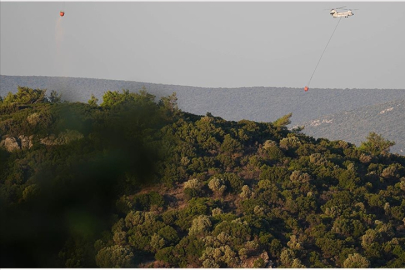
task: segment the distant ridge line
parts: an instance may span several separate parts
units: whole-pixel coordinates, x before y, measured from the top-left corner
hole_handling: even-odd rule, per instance
[[[209,112],[226,120],[238,121],[244,119],[260,122],[272,122],[287,114],[292,113],[291,124],[295,125],[314,119],[323,115],[334,114],[384,102],[405,98],[405,91],[401,89],[333,89],[313,88],[306,92],[301,88],[283,87],[267,87],[263,86],[230,88],[214,88],[163,84],[105,79],[97,79],[73,77],[27,76],[20,76],[0,75],[0,95],[4,96],[9,92],[16,93],[18,85],[27,87],[54,90],[61,93],[64,100],[87,102],[92,94],[101,101],[104,93],[109,90],[113,91],[126,89],[132,92],[138,92],[143,86],[151,94],[155,95],[158,100],[163,96],[168,96],[176,92],[178,100],[178,105],[181,110],[199,115],[204,115]]]
[[[266,86],[250,86],[228,87],[210,87],[186,85],[176,84],[162,83],[146,82],[130,80],[108,79],[99,78],[79,77],[55,76],[34,75],[30,76],[16,75],[0,75],[0,88],[1,86],[1,77],[5,77],[28,78],[44,78],[65,79],[69,79],[92,80],[109,81],[116,82],[135,83],[157,85],[171,86],[182,87],[186,87],[204,89],[239,89],[254,88],[287,89],[294,89],[302,91],[302,87],[298,87]],[[405,90],[405,89],[399,88],[333,88],[315,87],[311,87],[310,91],[313,90]]]

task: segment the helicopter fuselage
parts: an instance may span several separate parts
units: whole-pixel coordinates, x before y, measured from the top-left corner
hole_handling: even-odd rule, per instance
[[[343,17],[348,18],[349,16],[353,16],[355,14],[350,10],[343,12],[337,12],[336,10],[332,10],[330,13],[331,16],[332,14],[332,17],[337,18]]]

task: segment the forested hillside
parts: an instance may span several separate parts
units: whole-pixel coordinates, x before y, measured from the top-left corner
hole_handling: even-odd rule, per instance
[[[144,89],[136,93],[107,91],[101,100],[89,95],[87,103],[63,101],[57,92],[21,87],[0,99],[0,202],[1,267],[285,267],[405,267],[405,156],[389,153],[392,142],[372,132],[359,147],[341,140],[315,139],[304,134],[299,129],[287,130],[292,115],[277,115],[274,122],[228,121],[208,113],[203,116],[184,112],[178,108],[176,93],[158,100]]]

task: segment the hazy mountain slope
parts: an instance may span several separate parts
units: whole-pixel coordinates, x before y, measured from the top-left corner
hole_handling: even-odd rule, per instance
[[[137,91],[144,86],[148,91],[158,97],[167,96],[174,92],[177,93],[179,108],[184,111],[204,116],[208,111],[227,120],[237,120],[246,119],[261,122],[268,122],[273,121],[286,114],[293,112],[292,125],[297,124],[317,118],[322,115],[335,114],[344,111],[351,110],[368,105],[372,105],[405,98],[405,90],[397,89],[312,89],[308,92],[304,92],[301,88],[293,88],[257,87],[229,88],[207,88],[126,81],[80,78],[29,76],[0,76],[0,95],[4,96],[10,91],[14,93],[17,91],[17,85],[58,91],[63,93],[63,98],[70,100],[87,101],[92,93],[101,100],[102,95],[105,91],[127,89],[131,91]]]
[[[364,141],[369,132],[375,132],[382,135],[386,139],[397,142],[390,150],[404,155],[405,149],[405,99],[389,102],[370,106],[366,106],[361,108],[336,114],[327,115],[304,123],[305,126],[304,133],[316,137],[327,138],[333,140],[343,140],[355,143],[357,145]]]

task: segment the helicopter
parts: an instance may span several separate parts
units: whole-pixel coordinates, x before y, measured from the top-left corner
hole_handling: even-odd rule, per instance
[[[353,16],[354,14],[351,9],[343,9],[345,6],[341,7],[335,8],[332,8],[330,11],[330,15],[334,18],[338,18],[343,17],[348,18],[349,16]],[[341,9],[345,10],[347,11],[340,12],[336,11],[339,9]]]

